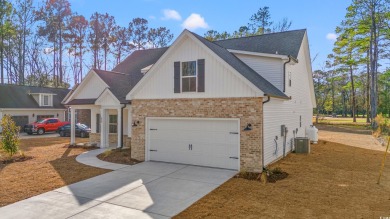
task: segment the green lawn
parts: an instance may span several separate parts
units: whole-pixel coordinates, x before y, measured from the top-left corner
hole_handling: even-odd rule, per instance
[[[320,124],[339,125],[358,126],[362,126],[367,127],[371,124],[370,123],[366,123],[366,118],[356,118],[356,122],[354,124],[353,119],[353,118],[348,117],[338,118],[326,117],[320,116],[318,120],[319,125]],[[313,123],[317,122],[316,121],[316,117],[314,115],[313,117]]]

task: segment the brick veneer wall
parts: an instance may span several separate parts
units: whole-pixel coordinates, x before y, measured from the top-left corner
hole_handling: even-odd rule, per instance
[[[132,106],[133,121],[140,121],[139,125],[132,128],[132,135],[131,144],[132,148],[131,153],[132,158],[143,161],[145,157],[145,117],[188,117],[211,118],[240,118],[240,124],[241,130],[245,128],[248,123],[252,124],[252,129],[251,131],[240,131],[240,169],[243,171],[249,171],[262,172],[262,115],[263,111],[262,106],[262,97],[257,98],[228,98],[206,99],[169,99],[147,100],[132,100],[131,108]]]
[[[90,127],[91,127],[91,110],[89,109],[77,109],[77,121],[75,122],[85,124]]]
[[[90,143],[100,143],[100,133],[90,133],[89,140]],[[109,136],[109,143],[116,146],[117,144],[117,134],[110,133]],[[130,148],[131,144],[131,138],[126,135],[123,135],[124,147],[126,147]]]

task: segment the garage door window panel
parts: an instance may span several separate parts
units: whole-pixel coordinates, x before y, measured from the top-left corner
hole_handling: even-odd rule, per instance
[[[182,62],[182,75],[181,73],[182,79],[182,92],[196,92],[197,84],[197,74],[196,61],[191,61],[187,62]]]

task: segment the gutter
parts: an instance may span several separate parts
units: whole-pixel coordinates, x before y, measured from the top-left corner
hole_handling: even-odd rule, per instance
[[[290,63],[291,61],[295,61],[293,62],[298,63],[298,62],[299,61],[290,55],[288,55],[288,61],[284,62],[283,67],[283,92],[285,92],[286,84],[286,64]]]
[[[121,144],[120,149],[124,148],[123,147],[123,141],[124,143],[123,138],[123,132],[124,134],[123,125],[123,121],[124,119],[123,114],[123,110],[127,105],[127,104],[126,102],[122,108],[121,106],[121,134],[120,132],[121,136],[121,139],[120,146]]]
[[[262,107],[263,109],[263,114],[262,112],[263,116],[262,129],[262,137],[263,135],[262,140],[262,170],[265,171],[264,158],[264,107]],[[262,102],[264,106],[264,104],[270,102],[271,98],[272,97],[267,95],[267,100],[266,100]]]

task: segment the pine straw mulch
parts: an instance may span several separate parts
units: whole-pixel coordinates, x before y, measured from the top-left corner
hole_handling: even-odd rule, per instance
[[[101,154],[100,153],[97,157],[101,160],[109,162],[114,163],[129,165],[133,165],[141,162],[137,160],[131,158],[131,152],[129,148],[125,148],[123,149],[113,149],[107,150]]]
[[[377,183],[383,152],[353,147],[331,142],[320,141],[317,145],[312,145],[310,155],[290,154],[284,159],[277,162],[273,167],[279,167],[289,174],[287,178],[273,183],[262,184],[258,181],[239,178],[233,178],[203,198],[174,218],[377,218],[390,216],[390,159],[387,159],[380,186]]]
[[[6,163],[0,162],[0,207],[55,189],[105,173],[110,172],[110,170],[101,169],[84,165],[75,160],[76,156],[92,148],[75,148],[63,147],[70,142],[68,138],[51,138],[22,139],[20,147],[26,157],[31,158],[20,162],[16,162]],[[8,159],[4,152],[0,152],[0,160],[4,160]],[[87,141],[89,139],[81,139],[77,138],[77,142]]]

